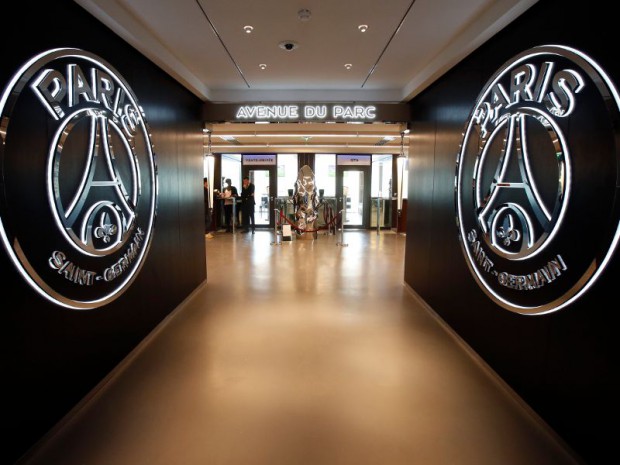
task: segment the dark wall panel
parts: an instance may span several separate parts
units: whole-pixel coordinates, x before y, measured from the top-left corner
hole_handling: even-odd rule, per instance
[[[468,268],[461,248],[456,221],[454,187],[456,160],[465,124],[479,94],[487,81],[505,62],[524,50],[543,44],[560,44],[577,48],[593,57],[619,87],[620,73],[614,17],[598,2],[585,7],[577,2],[541,0],[506,29],[499,33],[412,101],[412,143],[410,150],[409,201],[405,280],[566,442],[590,464],[604,464],[615,455],[614,425],[618,418],[618,371],[617,314],[618,250],[606,272],[586,295],[565,309],[546,315],[520,315],[498,307],[478,286]],[[582,205],[583,227],[574,232],[574,246],[579,247],[597,238],[597,230],[590,230],[587,218],[593,205]],[[592,162],[596,163],[597,136],[591,133]]]
[[[20,278],[4,249],[0,247],[1,288],[3,299],[0,326],[2,330],[3,378],[2,418],[3,428],[2,463],[13,463],[88,393],[184,299],[207,278],[203,226],[201,101],[96,20],[71,0],[62,0],[46,6],[25,2],[12,4],[10,13],[4,13],[0,82],[3,89],[21,65],[38,53],[57,47],[75,47],[94,53],[110,63],[129,84],[143,108],[151,131],[158,170],[159,200],[152,244],[144,265],[134,282],[120,298],[107,305],[93,310],[77,311],[54,305],[41,297]],[[29,219],[36,225],[36,212],[28,212],[34,219]]]
[[[420,294],[429,292],[432,287],[430,282],[431,250],[431,236],[432,228],[427,227],[432,223],[433,206],[434,172],[435,128],[434,122],[417,120],[412,125],[412,131],[415,136],[410,144],[408,165],[409,175],[409,189],[407,202],[407,249],[409,253],[405,268],[405,282],[415,282]]]

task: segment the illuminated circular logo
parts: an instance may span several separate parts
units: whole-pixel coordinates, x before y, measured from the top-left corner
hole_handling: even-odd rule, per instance
[[[484,87],[467,121],[457,160],[455,199],[461,244],[469,267],[480,286],[496,303],[509,310],[523,314],[541,314],[559,310],[582,296],[601,274],[615,250],[619,237],[619,158],[620,98],[611,80],[593,60],[577,50],[561,46],[550,45],[533,48],[518,55],[501,67]]]
[[[142,266],[150,246],[156,212],[157,177],[149,129],[135,95],[124,79],[104,60],[86,51],[75,49],[55,49],[34,57],[17,72],[5,89],[0,100],[0,169],[3,186],[0,208],[0,233],[5,247],[20,273],[35,290],[52,302],[72,309],[92,309],[108,303],[120,296],[134,280]]]

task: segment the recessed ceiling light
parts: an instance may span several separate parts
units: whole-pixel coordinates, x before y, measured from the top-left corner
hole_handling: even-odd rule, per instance
[[[259,64],[259,68],[262,70],[266,69],[267,68],[267,64]]]
[[[368,25],[364,24],[362,24],[358,26],[358,29],[362,32],[366,32],[368,28]]]
[[[243,26],[245,27],[243,28],[246,33],[249,34],[253,31],[253,26],[249,25],[245,25],[247,26]]]
[[[348,70],[350,70],[352,68],[352,64],[345,64],[344,67]]]
[[[309,21],[311,17],[311,11],[307,9],[300,9],[298,12],[298,16],[299,20],[305,22],[305,21]]]

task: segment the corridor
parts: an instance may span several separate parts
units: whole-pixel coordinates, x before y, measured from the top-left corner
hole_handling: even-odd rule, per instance
[[[80,410],[48,436],[23,464],[58,465],[558,465],[578,463],[556,438],[435,316],[403,283],[405,236],[391,232],[345,231],[345,235],[319,235],[316,240],[299,239],[275,245],[273,231],[258,230],[255,235],[217,233],[214,239],[206,239],[208,278],[106,381]]]

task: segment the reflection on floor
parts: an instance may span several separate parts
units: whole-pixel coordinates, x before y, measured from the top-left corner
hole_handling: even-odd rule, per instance
[[[451,334],[403,283],[405,237],[391,232],[353,231],[338,235],[319,235],[316,240],[299,239],[274,245],[272,231],[257,231],[256,235],[219,233],[207,242],[208,280],[174,314],[83,410],[48,439],[25,463],[47,465],[523,465],[576,464],[569,451]]]

